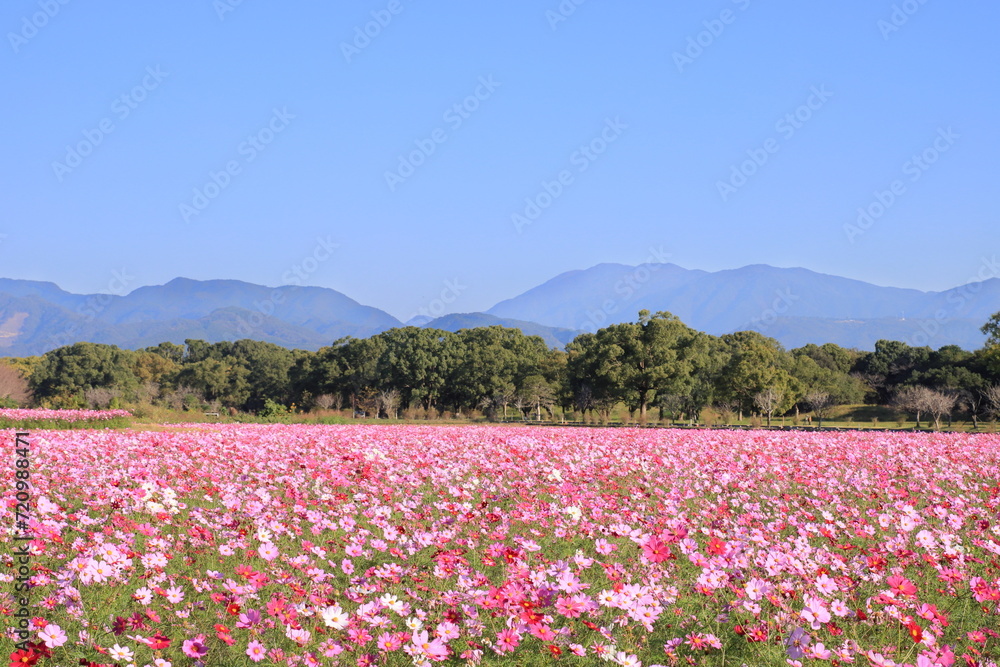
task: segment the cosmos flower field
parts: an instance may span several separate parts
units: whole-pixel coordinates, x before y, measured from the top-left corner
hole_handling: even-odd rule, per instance
[[[209,665],[737,665],[996,665],[1000,651],[1000,437],[993,435],[853,432],[831,433],[408,426],[208,425],[152,432],[113,430],[38,431],[32,434],[31,648],[10,653],[11,665]],[[2,621],[13,626],[14,472],[10,465],[3,471]]]
[[[124,418],[132,415],[126,410],[56,410],[32,408],[34,409],[2,408],[0,412],[0,418],[16,421],[25,421],[32,420],[43,421],[47,420],[72,422],[81,421],[91,421],[112,420],[118,418]]]

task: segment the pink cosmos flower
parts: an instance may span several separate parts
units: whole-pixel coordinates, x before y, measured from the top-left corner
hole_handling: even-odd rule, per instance
[[[443,661],[448,657],[449,650],[442,640],[438,638],[431,640],[426,629],[418,632],[414,632],[411,639],[412,643],[421,654],[433,661]]]
[[[208,653],[208,648],[205,644],[205,635],[199,635],[194,638],[184,641],[182,647],[183,653],[189,657],[194,658],[200,658]]]
[[[642,554],[644,558],[654,563],[660,563],[669,559],[671,555],[669,548],[658,536],[653,535],[643,542],[641,546],[642,550]]]
[[[497,633],[497,646],[504,651],[512,651],[519,645],[521,638],[521,634],[513,629],[507,628]]]
[[[52,623],[48,623],[45,628],[39,631],[38,636],[48,648],[54,648],[64,645],[68,639],[66,633],[62,630],[60,626]]]
[[[264,645],[255,639],[249,642],[246,650],[246,654],[254,663],[259,662],[265,658],[267,651]]]

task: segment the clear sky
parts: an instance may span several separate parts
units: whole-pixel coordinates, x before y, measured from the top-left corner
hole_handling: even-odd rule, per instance
[[[517,0],[513,2],[195,0],[133,3],[74,0],[5,0],[0,7],[3,141],[0,145],[0,276],[53,281],[71,292],[127,291],[179,277],[232,278],[269,285],[296,283],[330,287],[405,319],[447,291],[453,312],[483,310],[561,273],[608,261],[629,264],[664,258],[687,268],[716,270],[758,263],[801,267],[887,285],[939,290],[969,282],[1000,248],[996,181],[1000,168],[999,3],[983,1],[905,0],[655,2],[647,0]]]

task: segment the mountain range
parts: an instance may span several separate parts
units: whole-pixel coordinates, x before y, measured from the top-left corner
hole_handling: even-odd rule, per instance
[[[974,350],[986,341],[978,328],[1000,308],[1000,279],[992,278],[940,292],[885,287],[799,268],[780,268],[758,265],[713,272],[686,269],[673,264],[601,264],[585,270],[567,272],[481,313],[451,314],[434,319],[421,318],[408,324],[449,330],[501,324],[543,337],[551,347],[562,347],[582,331],[593,331],[612,323],[636,320],[638,310],[670,311],[691,327],[717,335],[750,328],[777,339],[788,348],[829,342],[870,351],[878,339],[890,339],[937,348],[950,343]],[[180,277],[164,285],[141,287],[126,295],[68,293],[53,283],[0,278],[0,356],[31,356],[82,340],[135,349],[167,341],[180,343],[189,338],[215,341],[254,338],[293,348],[315,350],[343,336],[366,337],[404,324],[382,310],[361,304],[329,288],[297,286],[269,287],[233,280],[197,281]]]

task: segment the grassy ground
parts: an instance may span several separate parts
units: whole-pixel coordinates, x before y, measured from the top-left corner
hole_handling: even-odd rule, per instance
[[[438,414],[428,417],[422,413],[410,413],[397,419],[354,418],[349,410],[326,410],[284,415],[272,418],[261,418],[250,414],[208,413],[197,411],[175,411],[157,407],[146,406],[137,410],[131,424],[135,428],[149,429],[159,424],[246,423],[392,424],[399,423],[430,424],[455,424],[488,423],[485,417],[477,412],[467,415]],[[834,406],[822,424],[823,428],[853,429],[934,430],[933,421],[923,417],[919,423],[889,408],[870,405]],[[566,424],[595,426],[639,426],[638,420],[630,417],[624,406],[612,411],[607,421],[588,414],[585,419],[578,413],[563,413],[557,410],[553,416],[544,414],[541,421],[522,419],[511,410],[503,421],[508,424]],[[730,427],[751,428],[766,428],[766,419],[753,416],[738,419],[736,415],[722,415],[707,409],[696,426],[722,428]],[[820,420],[809,412],[772,418],[771,428],[820,428]],[[997,432],[997,423],[980,421],[975,429],[971,420],[959,418],[949,423],[947,419],[942,419],[940,430],[949,431]],[[672,422],[669,418],[661,419],[654,410],[645,424],[650,427],[691,426],[688,422]]]

